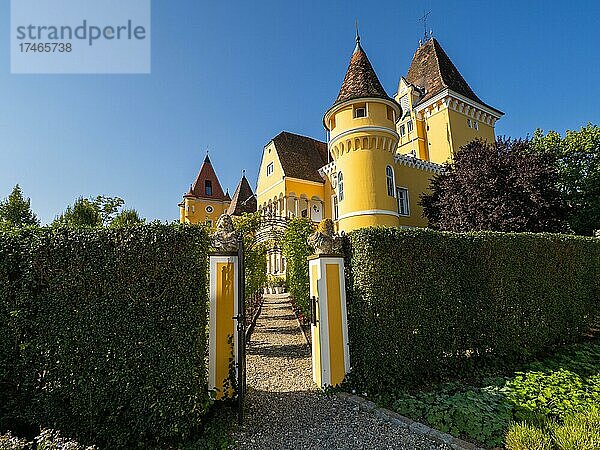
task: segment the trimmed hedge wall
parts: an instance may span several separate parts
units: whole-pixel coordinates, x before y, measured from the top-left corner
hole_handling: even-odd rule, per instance
[[[294,218],[289,221],[283,237],[282,248],[282,252],[286,259],[286,282],[287,288],[293,299],[294,305],[298,308],[303,320],[309,321],[310,316],[309,287],[310,282],[309,277],[309,269],[308,258],[313,252],[307,241],[308,237],[316,230],[311,220],[306,218]]]
[[[205,361],[207,310],[206,274],[208,238],[202,227],[151,224],[114,230],[59,228],[0,232],[0,423],[1,427],[38,426],[54,428],[83,442],[96,444],[104,448],[127,448],[153,446],[184,439],[196,430],[210,403],[207,391]]]
[[[380,394],[433,381],[450,376],[469,377],[482,362],[505,365],[519,362],[552,345],[575,340],[588,329],[600,309],[600,239],[552,234],[453,233],[414,229],[371,228],[351,232],[345,242],[347,261],[349,332],[352,368],[351,381],[371,394]]]

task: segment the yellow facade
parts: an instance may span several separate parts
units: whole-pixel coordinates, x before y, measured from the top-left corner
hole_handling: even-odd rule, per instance
[[[180,223],[205,224],[213,229],[220,216],[226,212],[230,203],[229,201],[221,201],[199,198],[185,198],[180,207]]]
[[[326,113],[324,123],[330,126],[335,125],[330,131],[329,147],[335,162],[336,170],[333,177],[338,198],[339,211],[337,219],[338,231],[348,231],[364,226],[398,226],[398,214],[394,187],[389,193],[387,188],[386,169],[394,167],[394,157],[398,139],[395,129],[395,119],[401,113],[398,105],[388,99],[372,99],[358,99],[335,106]],[[355,118],[356,108],[365,108],[366,117]]]
[[[324,218],[331,216],[332,205],[330,200],[331,194],[331,188],[327,186],[324,180],[319,182],[290,177],[285,174],[279,159],[275,145],[272,141],[265,147],[259,171],[257,186],[257,197],[258,209],[272,216],[285,218],[300,217],[306,217],[318,222]]]
[[[195,180],[190,187],[189,191],[183,196],[183,200],[179,205],[181,223],[204,224],[211,228],[214,228],[220,216],[226,212],[232,202],[228,192],[224,193],[212,164],[207,154]]]

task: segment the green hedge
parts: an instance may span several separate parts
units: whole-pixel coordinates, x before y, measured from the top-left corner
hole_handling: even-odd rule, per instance
[[[308,258],[313,252],[307,241],[308,237],[314,232],[315,228],[313,224],[309,219],[303,218],[295,218],[288,221],[288,226],[284,234],[282,245],[282,251],[286,261],[286,282],[287,288],[293,299],[295,306],[299,309],[302,316],[307,319],[310,317],[309,288],[309,279]]]
[[[267,271],[266,250],[265,245],[257,241],[256,235],[260,228],[261,224],[261,216],[259,212],[249,214],[245,213],[241,216],[233,217],[235,229],[243,235],[244,241],[244,257],[245,279],[245,295],[247,301],[255,296],[257,292],[261,292],[267,281]]]
[[[208,236],[201,227],[152,224],[118,229],[72,229],[62,228],[0,232],[0,424],[3,428],[33,425],[58,429],[82,442],[97,444],[104,448],[126,448],[152,446],[183,439],[195,431],[210,403],[206,386],[205,363],[207,308],[206,273]]]
[[[576,340],[591,324],[599,310],[600,282],[600,239],[551,234],[451,233],[415,229],[409,230],[372,228],[351,232],[345,242],[347,260],[349,333],[352,368],[351,381],[371,394],[380,394],[453,376],[468,377],[482,363],[506,365],[521,361],[550,346]]]

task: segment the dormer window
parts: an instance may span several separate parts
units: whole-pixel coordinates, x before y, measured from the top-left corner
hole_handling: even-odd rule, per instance
[[[209,180],[205,180],[205,195],[210,196],[212,196],[212,182]]]
[[[366,104],[359,104],[354,106],[353,112],[353,116],[355,119],[358,118],[362,118],[367,117],[367,111]]]

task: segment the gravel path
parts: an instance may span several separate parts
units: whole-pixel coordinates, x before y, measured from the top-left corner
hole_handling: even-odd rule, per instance
[[[326,396],[312,382],[310,349],[306,344],[287,300],[268,298],[265,302],[251,339],[247,353],[247,369],[248,395],[246,401],[245,424],[233,434],[238,448],[247,449],[373,449],[450,450],[450,447],[435,444],[421,436],[379,419],[373,413],[364,411],[336,396]]]

